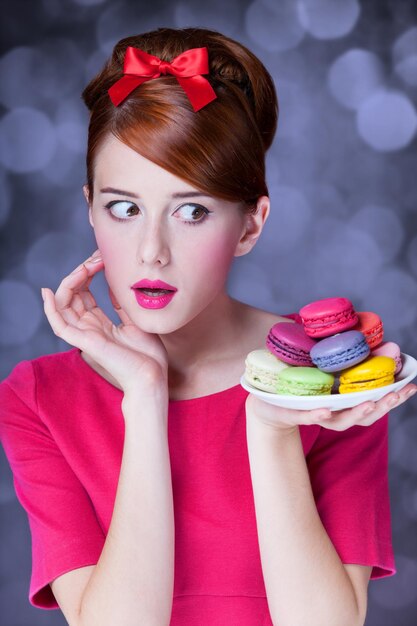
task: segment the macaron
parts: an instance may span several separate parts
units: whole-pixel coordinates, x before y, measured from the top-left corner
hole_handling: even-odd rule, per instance
[[[392,358],[384,356],[371,356],[358,364],[345,370],[340,374],[340,379],[339,394],[348,393],[367,390],[392,384],[394,380],[395,362]]]
[[[371,351],[371,356],[385,356],[393,358],[395,362],[396,368],[394,374],[398,374],[402,369],[403,365],[402,359],[401,352],[399,345],[391,341],[383,342],[376,348]]]
[[[259,389],[268,392],[277,393],[277,378],[279,372],[289,366],[281,361],[273,355],[270,351],[265,348],[260,348],[252,351],[247,354],[245,361],[245,368],[244,377],[250,384]]]
[[[358,323],[355,325],[354,330],[358,330],[364,334],[368,344],[372,350],[382,342],[384,333],[383,327],[383,323],[379,315],[373,312],[357,312],[358,319]]]
[[[358,322],[358,317],[350,300],[346,298],[337,297],[318,300],[304,306],[299,311],[306,334],[311,337],[316,338],[321,338],[330,336],[334,334],[348,330],[355,326]]]
[[[323,372],[317,368],[305,367],[293,367],[291,366],[284,369],[278,374],[277,390],[277,394],[301,396],[324,395],[330,394],[334,381],[333,375]]]
[[[361,332],[353,330],[349,330],[321,340],[317,342],[310,352],[313,363],[321,370],[325,372],[334,372],[342,370],[357,364],[369,356],[370,352],[370,348],[367,343],[365,337]]]
[[[310,351],[316,343],[313,339],[307,336],[302,325],[300,324],[288,322],[278,322],[271,327],[266,340],[266,347],[274,356],[288,364],[298,366],[313,367]]]

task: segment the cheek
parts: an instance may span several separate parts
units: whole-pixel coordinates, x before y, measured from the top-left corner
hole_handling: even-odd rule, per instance
[[[123,257],[123,249],[114,237],[108,236],[104,233],[95,231],[97,246],[100,249],[104,263],[104,274],[107,281],[113,282],[112,279],[117,278],[120,273],[120,268],[127,266]]]
[[[216,237],[212,239],[207,239],[200,244],[196,253],[195,259],[198,264],[201,259],[201,266],[208,274],[207,270],[210,270],[210,275],[216,275],[224,277],[227,273],[231,265],[236,247],[236,241],[229,238]]]

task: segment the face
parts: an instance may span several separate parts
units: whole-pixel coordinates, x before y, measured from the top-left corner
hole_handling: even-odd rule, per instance
[[[96,155],[94,175],[94,197],[89,209],[89,220],[94,229],[97,245],[103,256],[105,277],[118,302],[136,324],[145,331],[161,334],[173,332],[197,316],[223,292],[233,258],[249,251],[253,245],[246,236],[248,221],[239,204],[226,201],[203,194],[186,182],[146,159],[111,135]],[[136,282],[145,281],[162,281],[175,290],[175,294],[156,298],[132,287]]]

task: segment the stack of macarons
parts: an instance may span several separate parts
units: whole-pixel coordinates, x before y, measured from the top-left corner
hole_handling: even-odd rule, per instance
[[[401,352],[399,346],[393,342],[383,342],[384,329],[381,318],[374,312],[356,312],[350,299],[338,297],[315,301],[301,308],[295,322],[278,322],[270,329],[266,341],[266,347],[252,351],[246,357],[245,377],[254,387],[277,394],[306,395],[323,395],[333,393],[347,393],[375,388],[392,384],[402,367]]]

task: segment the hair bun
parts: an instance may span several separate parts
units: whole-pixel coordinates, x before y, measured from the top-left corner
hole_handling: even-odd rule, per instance
[[[208,45],[210,53],[211,74],[213,79],[222,82],[225,86],[229,83],[236,85],[246,97],[261,135],[265,151],[269,148],[272,143],[276,130],[278,118],[278,101],[273,79],[264,65],[250,50],[240,43],[214,31],[208,31],[210,38]]]

